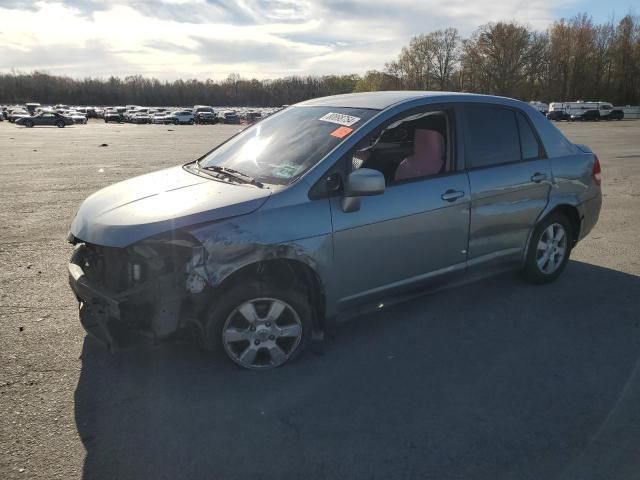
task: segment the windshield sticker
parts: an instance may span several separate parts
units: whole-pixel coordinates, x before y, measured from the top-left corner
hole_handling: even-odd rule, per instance
[[[278,169],[273,172],[273,175],[277,177],[286,179],[290,178],[295,175],[298,169],[298,165],[285,164]]]
[[[353,116],[338,113],[330,112],[323,116],[319,120],[349,127],[353,125],[358,122],[362,118]]]
[[[335,137],[341,139],[345,137],[353,131],[353,129],[348,127],[342,126],[343,127],[339,127],[330,134],[330,135]]]

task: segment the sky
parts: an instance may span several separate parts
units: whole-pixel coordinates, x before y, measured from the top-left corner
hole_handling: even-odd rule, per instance
[[[633,9],[634,0],[271,0],[62,0],[56,1],[0,0],[0,72],[39,70],[58,75],[102,77],[140,74],[164,79],[189,78],[223,79],[233,72],[245,78],[267,79],[291,75],[308,75],[364,73],[368,70],[383,68],[414,35],[452,26],[458,28],[463,36],[468,35],[481,24],[499,20],[515,20],[542,31],[554,20],[581,12],[590,13],[597,23],[613,17],[618,19]]]

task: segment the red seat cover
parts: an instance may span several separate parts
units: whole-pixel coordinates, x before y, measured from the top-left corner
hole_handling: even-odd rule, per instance
[[[401,180],[438,174],[442,169],[444,163],[443,159],[444,149],[444,140],[442,135],[438,132],[434,130],[424,129],[416,129],[414,139],[414,153],[403,160],[398,167],[395,174],[395,180]]]

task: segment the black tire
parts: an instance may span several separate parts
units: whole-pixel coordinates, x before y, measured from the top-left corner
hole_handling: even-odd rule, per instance
[[[34,126],[34,122],[31,120],[27,120],[29,121],[25,121],[24,124],[27,128],[32,128]]]
[[[61,120],[59,120],[56,122],[56,126],[59,128],[64,128],[65,126],[65,122]]]
[[[221,293],[213,305],[206,320],[205,331],[205,346],[217,354],[224,353],[229,359],[241,367],[252,369],[267,369],[277,367],[291,362],[300,356],[310,341],[312,336],[313,314],[306,294],[302,291],[282,288],[257,281],[250,281],[235,285]],[[302,331],[297,344],[287,352],[287,357],[282,363],[275,365],[270,364],[250,366],[244,365],[230,353],[223,340],[223,330],[228,319],[232,322],[234,311],[239,307],[250,300],[267,298],[277,300],[286,304],[297,314]],[[243,342],[248,342],[244,345],[251,346],[251,340],[241,340],[239,347],[243,347]],[[263,347],[257,347],[258,350],[267,350]],[[277,322],[281,319],[282,315],[276,319]],[[256,355],[256,360],[260,359]]]
[[[538,284],[542,284],[551,282],[558,278],[565,268],[568,262],[575,238],[574,228],[572,222],[563,214],[556,212],[544,218],[536,227],[533,232],[527,249],[525,263],[522,273],[525,279],[532,283]],[[544,272],[539,265],[539,260],[543,260],[543,258],[538,258],[540,252],[538,248],[539,243],[543,240],[543,236],[549,227],[555,224],[562,226],[565,234],[566,241],[564,245],[565,251],[564,256],[555,269],[550,272]]]

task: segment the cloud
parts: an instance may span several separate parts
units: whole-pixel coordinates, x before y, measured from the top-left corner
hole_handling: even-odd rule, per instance
[[[33,47],[26,52],[15,48],[4,48],[0,60],[0,68],[10,68],[22,71],[40,70],[55,74],[66,74],[71,70],[79,77],[94,76],[96,70],[106,70],[117,76],[126,76],[136,67],[116,53],[110,51],[109,47],[97,42],[82,47],[63,45],[41,45]]]
[[[263,78],[295,74],[361,73],[372,68],[382,68],[413,35],[455,25],[467,36],[480,24],[501,19],[512,19],[543,29],[553,20],[555,8],[565,8],[576,0],[535,0],[510,2],[453,0],[271,0],[64,0],[55,1],[0,0],[0,71],[36,68],[73,76],[92,75],[97,76],[141,74],[167,78],[210,76],[222,79],[233,71],[248,77]]]

